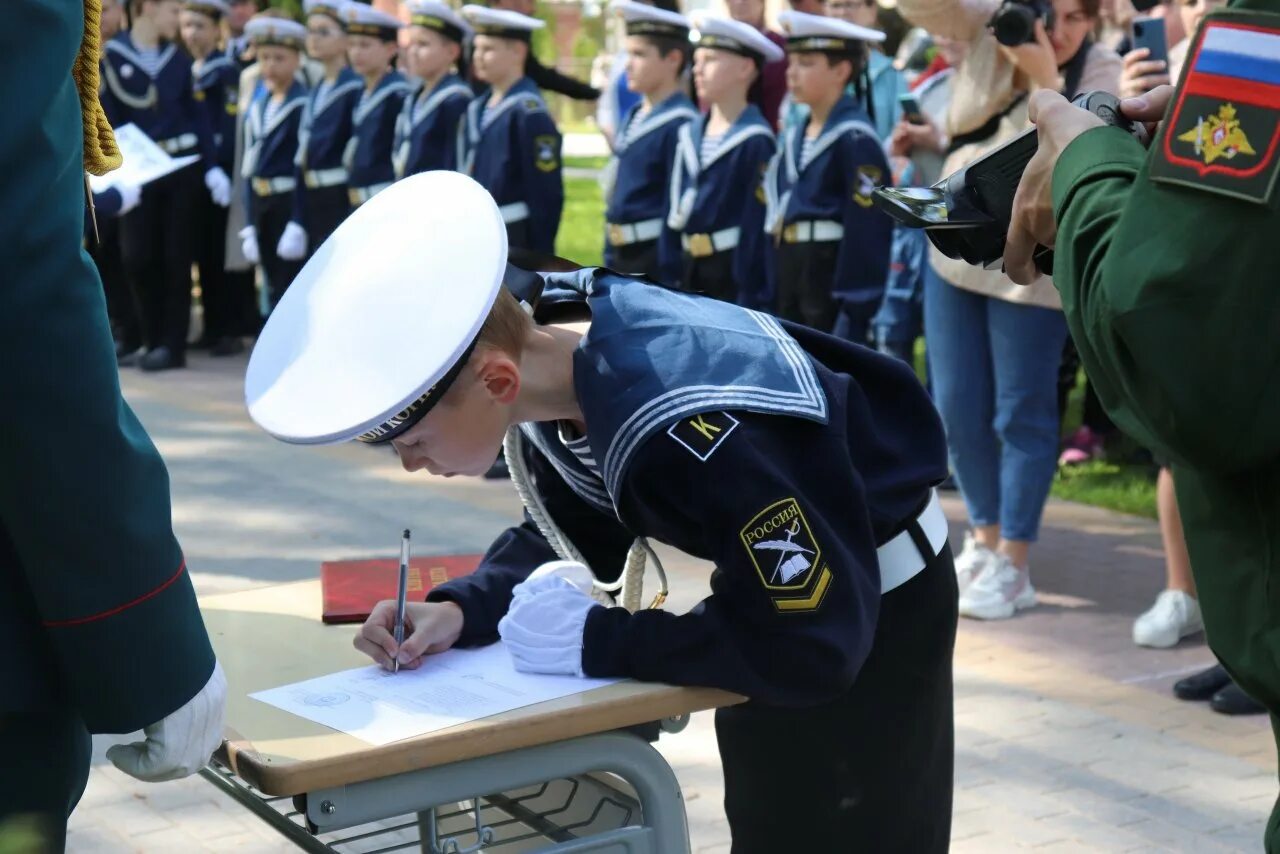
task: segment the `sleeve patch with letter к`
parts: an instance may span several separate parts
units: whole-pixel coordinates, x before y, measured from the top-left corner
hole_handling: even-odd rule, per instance
[[[813,612],[819,607],[831,583],[831,571],[797,500],[792,496],[769,505],[756,514],[742,529],[740,535],[742,543],[777,611],[781,613]]]
[[[1280,164],[1277,147],[1280,142],[1280,15],[1227,12],[1207,18],[1189,55],[1174,102],[1166,118],[1160,153],[1152,162],[1149,175],[1155,181],[1192,187],[1253,202],[1266,203],[1272,194]]]
[[[712,454],[734,430],[741,422],[724,412],[703,413],[678,421],[670,426],[667,431],[669,435],[701,461],[706,462]]]

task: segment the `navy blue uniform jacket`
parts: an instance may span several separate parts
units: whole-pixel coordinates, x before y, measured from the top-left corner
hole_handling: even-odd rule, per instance
[[[215,52],[210,55],[197,71],[193,70],[193,96],[197,105],[206,114],[206,121],[212,132],[218,165],[230,175],[234,165],[238,108],[240,66],[223,53]]]
[[[409,84],[399,72],[389,71],[379,82],[371,93],[361,95],[353,110],[353,129],[344,157],[344,162],[349,172],[350,187],[364,188],[392,182],[395,178],[392,163],[392,147],[394,140],[396,122],[404,99],[409,90]]]
[[[421,83],[406,96],[396,124],[393,160],[397,179],[425,171],[457,169],[458,128],[473,95],[472,89],[459,77],[451,74],[445,76],[429,92]]]

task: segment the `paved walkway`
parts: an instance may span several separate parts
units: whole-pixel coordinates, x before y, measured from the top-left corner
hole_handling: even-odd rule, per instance
[[[1199,637],[1168,651],[1138,650],[1128,639],[1132,617],[1147,606],[1163,580],[1158,534],[1153,523],[1075,505],[1052,503],[1032,568],[1044,605],[1011,621],[988,624],[963,621],[956,651],[957,761],[954,851],[1256,851],[1277,784],[1274,752],[1264,719],[1230,719],[1170,698],[1171,681],[1212,661]],[[314,577],[321,560],[391,553],[398,529],[410,524],[421,553],[477,551],[519,511],[507,485],[404,474],[390,452],[361,446],[309,449],[278,444],[252,426],[242,408],[243,359],[211,360],[197,354],[186,372],[155,376],[128,371],[123,378],[126,394],[155,438],[171,469],[175,519],[199,592],[212,593]],[[99,738],[90,785],[71,823],[71,852],[288,851],[292,847],[199,779],[155,786],[138,783],[115,771],[102,757],[111,739]],[[721,808],[722,784],[709,715],[699,715],[684,733],[664,737],[658,746],[674,767],[685,791],[695,851],[728,852],[728,838]],[[684,609],[706,594],[707,565],[672,554],[673,609]],[[946,504],[953,521],[962,515],[953,497]]]

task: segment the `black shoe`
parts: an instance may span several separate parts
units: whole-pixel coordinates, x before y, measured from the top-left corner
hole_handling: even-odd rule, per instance
[[[152,372],[185,367],[185,355],[175,355],[167,346],[159,346],[146,353],[139,361],[139,367],[144,371]]]
[[[1260,714],[1266,712],[1266,708],[1247,694],[1238,684],[1232,682],[1213,695],[1210,701],[1210,707],[1216,712],[1228,715],[1243,715]]]
[[[125,351],[118,344],[116,355],[118,367],[131,367],[137,365],[143,355],[143,350],[139,348],[129,351]]]
[[[243,352],[245,348],[242,338],[237,337],[223,337],[211,346],[210,350],[210,354],[215,357],[224,357],[238,354]]]
[[[194,350],[209,350],[216,346],[220,339],[210,337],[202,335],[200,338],[193,342],[187,343],[187,349]]]
[[[484,479],[510,479],[510,472],[504,455],[500,455],[489,469],[484,475]]]
[[[1216,665],[1180,680],[1173,685],[1173,692],[1179,699],[1191,701],[1199,701],[1208,700],[1224,688],[1232,683],[1230,677],[1221,665]]]

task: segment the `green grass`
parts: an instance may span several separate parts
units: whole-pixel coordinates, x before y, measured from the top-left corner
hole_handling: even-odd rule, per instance
[[[556,255],[586,266],[602,264],[604,220],[604,207],[601,190],[596,180],[591,178],[566,178],[564,182],[566,199],[556,243]],[[574,160],[589,160],[593,158],[572,158],[565,165],[575,165]]]
[[[1058,469],[1051,493],[1055,497],[1149,518],[1156,519],[1155,480],[1152,466],[1113,463],[1103,460],[1095,460],[1081,465]]]
[[[568,157],[564,159],[563,165],[568,168],[600,170],[607,164],[609,158],[605,156],[599,156],[597,157]]]

